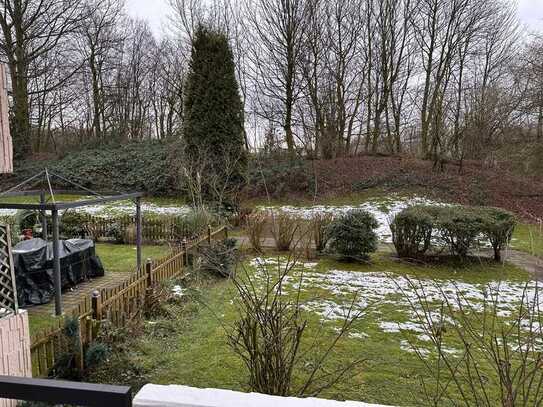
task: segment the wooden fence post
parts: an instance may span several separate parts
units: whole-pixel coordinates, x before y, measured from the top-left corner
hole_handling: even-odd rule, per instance
[[[211,244],[212,230],[211,226],[209,225],[208,224],[207,233],[207,240],[208,244]]]
[[[96,291],[93,291],[91,300],[93,320],[100,321],[102,318],[102,313],[101,298],[100,293],[98,290],[94,290]]]
[[[78,350],[77,348],[76,362],[75,360],[76,365],[80,372],[83,372],[85,366],[84,365],[84,346],[82,338],[82,323],[81,318],[77,317],[78,319],[78,327],[79,325],[78,333],[77,344]]]
[[[150,258],[149,257],[146,261],[145,268],[147,279],[146,281],[147,289],[151,288],[153,284],[152,271],[152,259]]]
[[[183,238],[182,243],[182,249],[183,253],[182,258],[182,263],[183,267],[187,266],[188,264],[187,244],[187,242],[186,238]]]
[[[228,226],[225,226],[223,227],[224,229],[225,240],[229,239],[228,238]]]

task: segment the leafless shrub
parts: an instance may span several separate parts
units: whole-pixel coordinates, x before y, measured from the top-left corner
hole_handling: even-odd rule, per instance
[[[278,263],[276,273],[268,271],[266,267],[259,267],[255,276],[245,269],[232,280],[239,295],[238,306],[239,318],[227,332],[229,346],[242,360],[248,372],[250,389],[260,393],[283,396],[314,396],[335,384],[362,361],[356,360],[338,370],[330,371],[327,367],[327,361],[342,338],[347,335],[354,321],[359,318],[359,314],[353,311],[355,299],[346,313],[344,321],[338,332],[325,349],[318,349],[317,338],[305,353],[301,350],[309,322],[303,317],[300,297],[303,275],[300,275],[296,291],[287,296],[285,286],[288,277],[290,277],[297,261],[289,259],[284,266]],[[295,387],[293,377],[299,378],[304,375],[301,385]]]
[[[234,267],[238,260],[238,252],[235,246],[236,242],[234,239],[228,239],[221,242],[214,242],[210,245],[203,245],[198,248],[198,256],[200,257],[199,266],[199,270],[217,276],[225,278],[230,277],[234,271]]]
[[[253,249],[257,252],[262,252],[262,242],[266,224],[267,224],[267,220],[266,216],[262,213],[254,213],[246,218],[246,232],[250,243]]]
[[[285,212],[272,213],[272,233],[277,250],[282,251],[289,251],[292,247],[296,234],[299,230],[300,226],[299,220],[295,217]]]
[[[238,227],[242,226],[246,224],[247,218],[253,214],[254,210],[252,207],[248,206],[240,206],[235,212],[233,216],[230,219],[230,221],[234,227]]]
[[[322,252],[326,247],[328,241],[327,232],[327,228],[331,223],[333,219],[333,215],[326,213],[317,213],[312,217],[310,221],[312,236],[317,252]]]
[[[173,317],[172,313],[167,305],[174,299],[174,293],[170,285],[162,284],[155,284],[146,292],[143,310],[142,314],[144,318],[149,319],[164,317]]]
[[[454,405],[519,407],[541,405],[543,401],[543,387],[542,319],[538,285],[530,286],[528,282],[523,290],[518,309],[506,319],[501,315],[499,302],[500,288],[487,290],[483,302],[475,306],[457,288],[454,299],[439,288],[441,302],[436,310],[435,303],[430,303],[429,297],[422,285],[410,280],[409,289],[415,292],[415,300],[409,300],[417,320],[438,356],[434,358],[426,356],[424,351],[410,340],[410,345],[424,365],[432,379],[422,380],[423,394],[431,406],[440,406],[451,400],[453,390],[459,400],[455,400]],[[445,345],[453,341],[460,344],[460,350],[454,353]]]

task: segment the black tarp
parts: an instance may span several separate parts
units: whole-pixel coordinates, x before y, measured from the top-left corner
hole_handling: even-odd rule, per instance
[[[38,305],[50,302],[54,297],[53,244],[37,238],[20,242],[13,249],[13,254],[17,286],[19,306]],[[85,239],[72,239],[59,241],[62,289],[72,288],[87,279],[104,275],[104,270],[100,260],[95,251],[94,241]]]

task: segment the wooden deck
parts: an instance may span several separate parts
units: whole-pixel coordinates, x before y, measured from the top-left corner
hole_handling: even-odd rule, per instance
[[[62,295],[62,306],[63,312],[68,313],[75,307],[78,305],[82,297],[91,297],[93,291],[117,286],[118,285],[132,274],[131,272],[106,272],[104,276],[83,282],[77,286],[63,292]],[[30,316],[35,315],[42,314],[54,315],[55,309],[54,298],[50,303],[42,305],[28,307],[26,308]]]

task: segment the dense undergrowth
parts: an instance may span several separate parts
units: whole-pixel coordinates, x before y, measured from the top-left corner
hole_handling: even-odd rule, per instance
[[[157,142],[144,142],[142,143],[132,143],[120,146],[111,146],[72,152],[57,160],[29,160],[16,162],[14,174],[9,176],[3,175],[1,181],[3,188],[20,182],[46,168],[54,173],[58,173],[81,185],[94,190],[117,191],[121,192],[130,191],[142,191],[152,195],[171,195],[180,191],[173,174],[170,155],[170,149],[168,144]]]
[[[370,190],[413,192],[422,194],[435,199],[463,204],[500,207],[513,211],[522,218],[531,221],[543,217],[543,183],[534,171],[519,173],[514,164],[501,162],[465,161],[461,167],[455,162],[445,163],[442,171],[435,171],[430,162],[403,155],[391,156],[379,156],[363,155],[326,160],[307,160],[288,157],[280,152],[250,157],[245,187],[237,201],[272,199],[294,200],[325,199],[363,193]],[[176,153],[175,145],[153,141],[72,152],[58,160],[30,160],[18,162],[13,175],[0,177],[1,190],[12,186],[46,167],[52,171],[56,171],[91,189],[124,191],[138,190],[154,196],[174,196],[187,198],[187,192],[179,172],[181,155]]]

